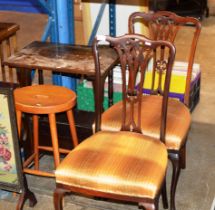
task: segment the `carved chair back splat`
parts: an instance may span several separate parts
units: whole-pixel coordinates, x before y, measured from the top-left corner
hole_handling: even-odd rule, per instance
[[[121,131],[132,131],[136,132],[141,133],[141,112],[145,112],[141,108],[143,88],[145,79],[145,75],[146,71],[150,68],[149,65],[153,64],[153,81],[155,80],[155,72],[158,72],[159,78],[159,83],[158,87],[153,86],[155,82],[152,83],[150,92],[153,96],[158,94],[163,96],[163,100],[161,110],[161,116],[162,114],[160,125],[161,125],[160,134],[160,140],[164,142],[165,136],[165,132],[167,109],[169,88],[172,68],[175,56],[175,49],[171,43],[164,41],[155,41],[149,40],[143,36],[136,34],[138,35],[128,35],[123,38],[120,37],[118,38],[107,37],[106,39],[116,51],[119,57],[121,71],[122,83],[122,94],[123,102]],[[97,44],[94,44],[94,49],[95,61],[97,72],[99,72],[100,65],[99,56],[97,51]],[[161,87],[164,82],[164,89]],[[99,80],[99,76],[97,79]]]

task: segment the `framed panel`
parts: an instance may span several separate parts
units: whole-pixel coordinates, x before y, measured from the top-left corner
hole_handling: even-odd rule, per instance
[[[18,135],[17,131],[16,116],[14,104],[13,93],[13,88],[9,87],[0,87],[0,189],[21,193],[23,192],[24,186],[23,176],[22,169],[20,153]]]

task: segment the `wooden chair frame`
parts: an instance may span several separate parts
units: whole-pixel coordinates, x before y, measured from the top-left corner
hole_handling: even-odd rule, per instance
[[[149,61],[156,52],[156,49],[160,48],[161,50],[160,56],[158,60],[164,59],[164,47],[168,55],[164,66],[166,72],[166,76],[165,89],[162,93],[164,95],[163,100],[162,110],[163,116],[161,123],[162,128],[160,134],[161,136],[165,135],[166,115],[167,111],[168,95],[172,66],[174,61],[175,54],[175,50],[174,46],[170,43],[165,41],[153,41],[148,39],[143,36],[139,35],[125,35],[123,36],[114,38],[109,36],[99,36],[94,40],[93,47],[94,56],[95,60],[96,72],[96,78],[99,83],[100,79],[100,58],[98,48],[98,42],[102,40],[110,43],[111,45],[118,53],[123,72],[125,73],[127,64],[129,65],[130,73],[128,84],[128,87],[126,84],[126,79],[127,78],[123,77],[123,105],[124,107],[123,112],[122,131],[132,131],[136,132],[141,133],[140,128],[141,120],[139,117],[137,120],[132,117],[126,117],[126,104],[130,103],[131,114],[135,104],[141,104],[142,90],[144,78],[144,74]],[[158,210],[158,205],[159,197],[161,192],[158,193],[154,199],[149,198],[145,197],[141,198],[133,195],[130,196],[126,195],[116,195],[115,193],[111,193],[94,190],[90,190],[85,188],[70,186],[60,183],[56,183],[56,189],[54,193],[54,204],[56,210],[62,210],[63,208],[62,204],[63,196],[67,193],[71,192],[80,193],[93,196],[119,200],[124,201],[134,202],[138,203],[140,207],[143,207],[147,210]],[[135,83],[135,78],[138,71],[141,71],[141,77],[140,82],[137,89]],[[163,71],[164,69],[156,63],[157,71]],[[163,199],[164,203],[164,207],[167,208],[167,203],[165,195]],[[165,188],[162,191],[163,196],[166,193]],[[140,107],[137,112],[141,112]],[[161,142],[163,139],[161,137]],[[164,181],[165,183],[165,176]]]
[[[12,55],[12,53],[18,52],[17,51],[17,40],[16,36],[18,29],[19,31],[20,26],[14,23],[2,23],[4,22],[0,23],[0,53],[1,71],[3,83],[7,81],[6,69],[4,63],[3,63],[5,59],[6,58]],[[14,83],[15,77],[13,74],[13,69],[9,67],[8,68],[8,73],[9,71],[8,78],[10,83]]]
[[[192,75],[192,72],[194,61],[197,44],[201,30],[201,25],[200,21],[195,18],[191,17],[183,17],[179,16],[174,13],[166,11],[158,11],[160,12],[152,13],[136,12],[130,15],[128,23],[129,33],[135,33],[135,29],[134,26],[136,22],[143,21],[144,24],[149,27],[149,37],[155,40],[166,40],[174,43],[177,34],[181,27],[189,25],[193,26],[195,29],[190,47],[189,57],[188,62],[188,66],[186,79],[186,83],[184,97],[184,104],[189,107],[190,101],[190,87]],[[178,150],[168,150],[169,158],[171,161],[173,166],[173,170],[171,188],[171,199],[170,210],[176,210],[175,203],[175,196],[177,184],[180,172],[181,169],[185,169],[186,165],[186,139],[185,144]],[[162,141],[165,142],[165,137]]]
[[[199,20],[195,18],[191,17],[183,17],[179,16],[174,13],[167,11],[161,11],[154,13],[136,12],[132,13],[129,17],[128,25],[129,29],[129,33],[135,33],[135,29],[134,26],[136,22],[143,21],[144,24],[149,27],[149,37],[154,40],[164,40],[169,41],[172,43],[174,43],[176,37],[179,30],[184,26],[185,26],[189,25],[194,27],[195,31],[193,35],[192,42],[190,46],[190,50],[189,54],[187,74],[186,79],[185,91],[184,104],[189,107],[190,92],[190,88],[192,73],[196,49],[199,37],[201,30],[201,24]]]

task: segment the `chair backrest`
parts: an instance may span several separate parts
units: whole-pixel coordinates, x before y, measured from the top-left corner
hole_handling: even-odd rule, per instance
[[[122,117],[122,125],[121,130],[128,131],[132,131],[141,133],[141,107],[145,74],[152,59],[153,61],[153,71],[158,73],[160,82],[162,79],[164,82],[164,88],[159,87],[157,88],[152,87],[151,94],[159,94],[163,96],[162,106],[161,111],[162,120],[161,121],[161,139],[164,139],[165,133],[166,118],[167,112],[168,97],[170,82],[171,73],[174,60],[175,56],[175,48],[170,42],[164,41],[156,41],[150,40],[145,37],[141,35],[135,34],[130,34],[118,37],[102,36],[97,36],[94,41],[93,46],[93,50],[95,59],[96,75],[96,79],[99,80],[100,68],[100,60],[98,48],[98,44],[101,40],[109,42],[111,47],[115,49],[119,57],[120,66],[121,70],[122,84],[123,106]],[[165,75],[165,78],[162,76]]]
[[[0,69],[1,67],[0,76],[0,80],[1,84],[5,82],[13,83],[17,83],[17,77],[15,69],[13,69],[9,67],[7,67],[3,64],[4,60],[10,56],[17,51],[17,45],[16,34],[20,27],[17,24],[13,23],[8,23],[0,22]]]
[[[189,54],[188,59],[188,67],[187,71],[184,98],[184,103],[189,107],[190,89],[191,81],[192,77],[192,73],[194,60],[196,49],[197,44],[201,29],[201,24],[199,20],[195,18],[191,17],[183,17],[179,16],[174,13],[167,11],[158,11],[160,12],[152,13],[136,12],[130,15],[129,18],[128,25],[129,29],[129,33],[135,33],[135,23],[142,23],[148,27],[149,31],[149,37],[154,40],[165,40],[174,43],[177,35],[179,31],[187,26],[192,26],[196,28],[192,36],[192,40],[189,46],[190,46]]]

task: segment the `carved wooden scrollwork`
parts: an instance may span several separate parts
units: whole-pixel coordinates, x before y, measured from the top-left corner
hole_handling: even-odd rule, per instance
[[[160,60],[156,61],[156,70],[158,73],[162,73],[162,74],[166,72],[167,68],[167,62],[164,60]]]

